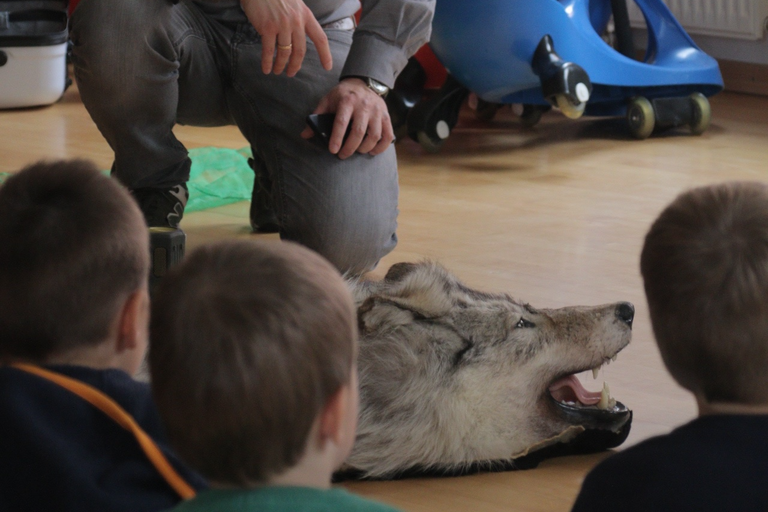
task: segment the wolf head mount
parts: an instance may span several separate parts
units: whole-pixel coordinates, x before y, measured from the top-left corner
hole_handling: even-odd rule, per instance
[[[360,330],[359,364],[361,405],[357,440],[341,474],[365,478],[391,478],[421,473],[453,475],[479,471],[535,467],[541,459],[562,454],[596,451],[616,446],[627,438],[632,412],[609,396],[606,386],[601,394],[586,391],[574,374],[597,369],[614,358],[630,341],[634,307],[625,302],[592,307],[569,307],[558,309],[537,309],[502,294],[483,293],[466,287],[440,265],[427,262],[394,264],[383,281],[352,282]]]

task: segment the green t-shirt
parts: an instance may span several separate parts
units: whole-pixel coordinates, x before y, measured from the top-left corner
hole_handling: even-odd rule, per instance
[[[341,489],[321,489],[306,487],[279,487],[275,486],[246,490],[209,490],[200,492],[196,497],[177,506],[170,512],[280,512],[285,511],[304,512],[399,512],[387,505],[359,497]]]

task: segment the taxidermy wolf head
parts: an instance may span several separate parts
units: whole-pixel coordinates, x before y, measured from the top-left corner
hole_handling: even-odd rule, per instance
[[[603,450],[620,444],[628,436],[632,412],[611,397],[606,385],[601,393],[586,391],[574,374],[597,369],[613,359],[630,342],[634,307],[625,301],[601,306],[538,309],[504,295],[484,293],[466,287],[440,265],[428,262],[394,264],[382,282],[360,281],[351,284],[358,309],[360,340],[358,363],[361,389],[361,406],[357,439],[341,474],[365,478],[395,478],[419,473],[456,475],[469,472],[535,467],[541,459],[561,454]]]

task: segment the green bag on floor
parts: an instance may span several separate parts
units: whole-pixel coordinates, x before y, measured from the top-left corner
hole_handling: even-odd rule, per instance
[[[254,173],[246,161],[252,156],[250,146],[239,150],[211,147],[191,149],[189,153],[192,162],[189,180],[187,184],[190,196],[185,211],[186,213],[208,209],[245,200],[250,200],[254,181]],[[13,173],[0,173],[0,184]]]

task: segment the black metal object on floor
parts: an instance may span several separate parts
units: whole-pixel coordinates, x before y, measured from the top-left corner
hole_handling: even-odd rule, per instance
[[[153,293],[162,278],[166,276],[169,269],[182,261],[185,251],[186,236],[182,229],[166,227],[149,227],[150,239],[150,274],[149,281],[150,293]]]

